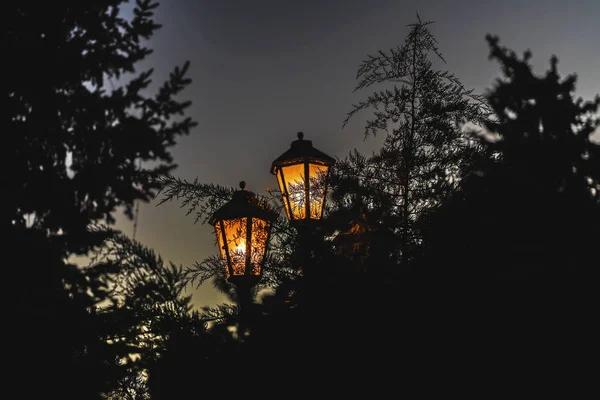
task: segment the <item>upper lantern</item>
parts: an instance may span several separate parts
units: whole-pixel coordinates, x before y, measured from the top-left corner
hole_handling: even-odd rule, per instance
[[[326,182],[330,167],[334,164],[335,159],[317,149],[312,146],[312,141],[304,139],[303,132],[297,134],[298,140],[292,141],[290,149],[273,161],[271,171],[277,177],[282,196],[283,203],[288,217],[290,221],[298,221],[317,220],[321,218],[323,213],[327,192]]]
[[[226,276],[229,281],[236,284],[246,283],[253,284],[257,282],[262,275],[262,264],[267,251],[272,221],[276,218],[274,212],[269,209],[266,204],[260,202],[253,193],[245,190],[245,182],[240,182],[240,189],[234,193],[232,199],[213,214],[210,222],[214,226],[222,259],[226,267]]]

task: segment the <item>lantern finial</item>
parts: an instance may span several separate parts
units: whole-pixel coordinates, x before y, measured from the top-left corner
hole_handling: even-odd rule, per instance
[[[304,136],[304,133],[303,132],[299,132],[298,131],[297,136],[299,140],[303,140]]]
[[[239,184],[239,186],[241,190],[245,190],[246,186],[246,182],[245,181],[241,181]]]

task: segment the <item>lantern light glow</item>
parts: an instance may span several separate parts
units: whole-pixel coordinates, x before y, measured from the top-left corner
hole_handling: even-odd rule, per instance
[[[243,181],[239,186],[243,189],[235,192],[233,198],[213,215],[211,223],[214,226],[221,257],[225,266],[226,278],[231,282],[241,279],[259,280],[262,275],[262,264],[266,255],[272,222],[275,217],[274,213],[267,208],[265,204],[259,202],[253,193],[245,191],[245,185]]]
[[[312,141],[303,139],[303,132],[298,132],[298,140],[292,142],[290,149],[273,161],[271,171],[277,178],[287,216],[290,221],[318,220],[322,217],[326,195],[326,181],[330,167],[336,160],[312,146]]]

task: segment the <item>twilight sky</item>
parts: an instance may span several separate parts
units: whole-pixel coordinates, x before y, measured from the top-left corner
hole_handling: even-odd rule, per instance
[[[300,130],[319,149],[333,156],[343,157],[354,148],[370,153],[377,148],[378,140],[363,141],[363,123],[369,114],[360,115],[342,130],[342,121],[354,102],[365,97],[369,91],[353,93],[357,66],[366,55],[400,45],[419,12],[422,20],[435,20],[431,29],[447,62],[445,68],[456,74],[466,86],[481,93],[491,86],[499,71],[498,63],[488,60],[488,49],[484,38],[487,33],[499,35],[501,43],[520,53],[529,48],[533,53],[532,63],[537,73],[545,72],[554,53],[559,59],[559,72],[564,76],[571,73],[578,74],[577,94],[587,100],[600,92],[600,0],[505,0],[501,1],[479,0],[368,0],[306,0],[302,1],[248,0],[163,0],[156,12],[156,20],[163,25],[148,45],[155,50],[141,69],[155,67],[154,82],[158,84],[165,80],[173,67],[189,59],[192,82],[182,97],[193,102],[187,113],[199,123],[190,136],[181,139],[173,151],[178,166],[173,175],[235,187],[240,180],[245,180],[249,190],[261,193],[277,184],[269,169],[272,160],[285,151]],[[189,265],[216,251],[213,232],[209,226],[195,225],[176,202],[158,206],[153,202],[141,206],[136,239],[153,248],[166,259],[178,264]],[[220,304],[225,298],[207,282],[194,292],[194,304],[200,306]],[[121,220],[116,226],[130,236],[133,231],[132,222]]]

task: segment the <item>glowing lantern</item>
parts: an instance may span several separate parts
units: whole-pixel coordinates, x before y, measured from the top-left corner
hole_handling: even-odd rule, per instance
[[[266,255],[271,228],[275,215],[267,206],[259,201],[253,193],[245,190],[245,182],[240,182],[240,190],[236,191],[231,200],[214,213],[210,222],[214,227],[222,259],[226,269],[227,280],[235,284],[254,284],[259,281],[262,275],[262,264]]]
[[[298,132],[298,140],[293,141],[290,148],[272,163],[271,171],[277,178],[282,195],[282,199],[288,218],[292,221],[301,221],[318,220],[322,217],[327,191],[325,185],[330,166],[334,163],[335,159],[313,147],[312,141],[303,139],[303,132]]]

